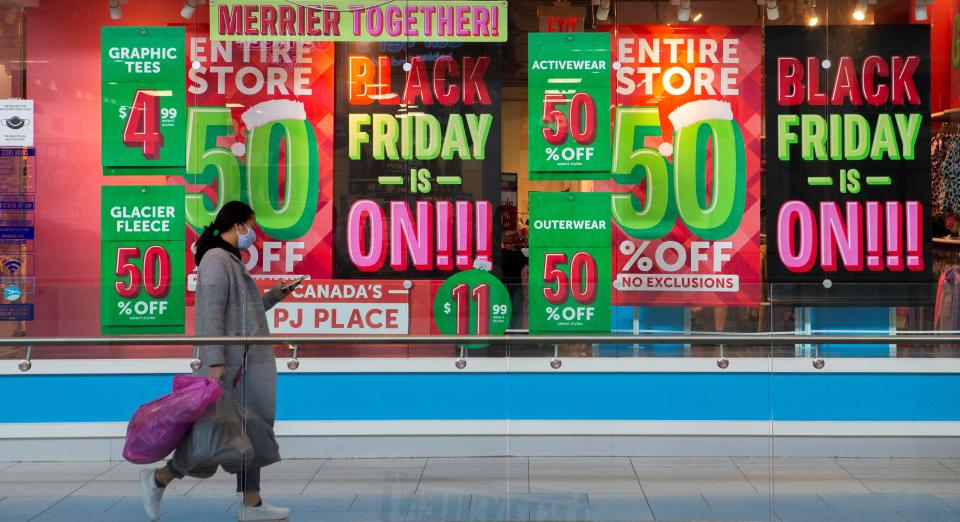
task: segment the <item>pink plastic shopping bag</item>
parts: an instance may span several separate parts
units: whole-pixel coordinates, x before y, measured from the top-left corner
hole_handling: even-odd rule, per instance
[[[171,453],[185,437],[188,430],[221,395],[222,389],[218,383],[207,378],[191,375],[178,375],[174,377],[172,392],[139,407],[129,422],[122,456],[130,462],[140,464],[152,463],[161,460]]]

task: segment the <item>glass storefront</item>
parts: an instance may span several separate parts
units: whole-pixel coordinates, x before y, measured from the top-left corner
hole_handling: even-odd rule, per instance
[[[0,0],[0,397],[0,520],[155,520],[158,500],[164,520],[652,520],[960,520],[960,137],[960,2],[953,0],[575,0],[567,1],[261,0]]]

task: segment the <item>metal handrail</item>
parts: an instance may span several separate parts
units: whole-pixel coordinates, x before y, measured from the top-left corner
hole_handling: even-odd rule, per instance
[[[0,346],[34,347],[47,346],[95,345],[113,346],[122,345],[261,345],[410,344],[454,345],[477,344],[504,345],[567,344],[710,344],[747,345],[760,343],[795,344],[960,344],[960,334],[810,334],[773,333],[713,334],[566,335],[511,335],[487,336],[359,335],[314,336],[306,335],[229,336],[185,336],[163,335],[113,337],[18,337],[0,338]]]

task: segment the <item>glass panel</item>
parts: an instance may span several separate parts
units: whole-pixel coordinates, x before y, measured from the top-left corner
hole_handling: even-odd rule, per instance
[[[0,418],[0,520],[140,519],[161,494],[165,519],[258,515],[281,505],[303,520],[952,520],[960,516],[960,455],[955,281],[960,260],[956,204],[957,113],[956,1],[847,0],[500,2],[423,2],[347,2],[247,1],[0,1],[0,342],[0,393],[9,398]],[[423,42],[402,24],[426,14],[454,33],[503,34],[480,41]],[[373,38],[287,42],[270,32],[352,33],[355,29]],[[249,41],[214,41],[210,25],[249,31]]]

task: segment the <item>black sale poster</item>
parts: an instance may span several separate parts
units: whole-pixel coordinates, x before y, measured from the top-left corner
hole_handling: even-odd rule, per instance
[[[930,302],[934,288],[931,261],[930,196],[930,61],[929,25],[882,26],[768,26],[766,30],[766,224],[771,302],[800,305],[875,306],[915,305]]]

